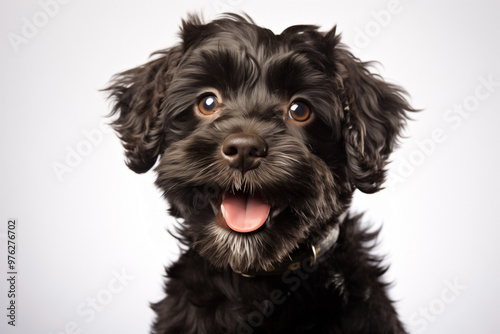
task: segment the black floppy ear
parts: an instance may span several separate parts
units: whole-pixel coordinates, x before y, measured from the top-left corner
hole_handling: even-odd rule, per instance
[[[182,49],[180,45],[170,49],[153,53],[157,58],[143,65],[118,74],[113,77],[111,85],[104,90],[109,92],[114,104],[110,116],[117,114],[118,116],[111,124],[118,133],[126,152],[126,163],[129,168],[138,173],[147,172],[155,163],[163,148],[163,118],[160,112],[160,107],[165,96],[171,77],[171,71],[177,64],[182,54]]]
[[[347,157],[348,172],[352,182],[357,188],[366,193],[372,193],[380,190],[385,178],[388,157],[394,148],[398,138],[408,119],[407,111],[415,111],[408,103],[404,97],[406,93],[402,88],[385,82],[379,75],[371,73],[368,69],[370,63],[362,62],[351,54],[339,41],[339,35],[335,35],[334,29],[324,37],[334,45],[333,56],[336,66],[336,74],[340,76],[344,108],[344,118],[343,135]]]

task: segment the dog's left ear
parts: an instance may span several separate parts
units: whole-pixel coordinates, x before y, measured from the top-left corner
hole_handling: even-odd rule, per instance
[[[119,115],[111,124],[118,133],[126,152],[126,163],[129,168],[138,173],[147,172],[155,163],[164,146],[163,139],[163,118],[160,112],[160,107],[164,99],[171,77],[172,70],[177,64],[183,53],[182,44],[170,49],[154,53],[157,58],[143,65],[118,74],[114,77],[111,85],[104,90],[109,91],[114,103],[111,115]]]
[[[404,97],[406,93],[402,88],[385,82],[379,75],[370,73],[367,67],[371,64],[362,62],[351,54],[340,42],[340,36],[335,34],[335,28],[324,36],[335,65],[334,74],[341,83],[344,114],[343,135],[347,157],[347,166],[351,181],[357,188],[366,193],[372,193],[380,190],[385,178],[387,161],[408,118],[407,111],[415,111],[408,103]]]

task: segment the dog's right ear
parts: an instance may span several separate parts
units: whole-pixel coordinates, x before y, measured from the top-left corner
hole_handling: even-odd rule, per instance
[[[184,48],[181,44],[170,49],[153,53],[157,58],[143,65],[118,74],[114,76],[110,85],[104,90],[109,92],[109,96],[113,101],[113,108],[109,116],[119,115],[111,124],[118,133],[126,152],[126,163],[129,168],[138,173],[143,173],[152,168],[164,148],[163,135],[163,117],[160,111],[160,107],[165,97],[172,75],[172,69],[176,67],[183,53]]]

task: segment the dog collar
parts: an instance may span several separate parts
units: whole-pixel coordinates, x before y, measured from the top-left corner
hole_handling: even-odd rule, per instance
[[[313,265],[331,249],[334,247],[338,239],[339,233],[339,225],[337,224],[330,232],[327,237],[322,240],[317,244],[309,244],[304,251],[301,252],[294,256],[291,256],[289,261],[279,263],[266,270],[256,271],[246,271],[244,272],[232,269],[235,273],[239,274],[244,277],[250,277],[276,275],[280,275],[287,271],[295,271],[300,269],[306,261],[304,260],[309,259],[310,261],[307,265]]]

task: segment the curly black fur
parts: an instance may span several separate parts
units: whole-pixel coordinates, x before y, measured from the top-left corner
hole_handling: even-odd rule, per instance
[[[136,172],[146,172],[158,161],[156,183],[170,204],[170,214],[181,219],[180,238],[188,250],[167,271],[166,298],[152,306],[158,316],[152,330],[157,333],[404,333],[381,278],[385,271],[378,258],[369,254],[376,234],[360,230],[360,217],[344,217],[355,189],[370,193],[378,191],[384,181],[387,160],[405,123],[407,111],[414,111],[406,102],[403,89],[387,83],[367,69],[369,64],[359,61],[341,43],[335,28],[326,33],[319,32],[316,26],[292,26],[278,35],[256,25],[248,18],[230,15],[206,24],[194,15],[182,23],[181,44],[155,53],[155,60],[117,75],[108,89],[115,103],[112,113],[118,117],[112,122],[126,149],[127,165]],[[238,233],[215,224],[218,208],[225,193],[236,191],[257,195],[271,205],[271,216],[262,227],[252,233]],[[273,276],[243,277],[233,271],[262,271],[288,259],[292,253],[305,245],[316,244],[336,225],[340,225],[340,236],[335,248],[313,266]],[[242,133],[257,137],[266,143],[266,156],[260,159],[257,168],[244,171],[228,164],[221,154],[221,147],[228,136]],[[207,118],[196,110],[199,100],[208,93],[215,95],[222,100],[220,112]],[[310,107],[313,117],[302,124],[287,117],[287,107],[293,101],[302,101]]]

